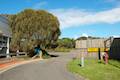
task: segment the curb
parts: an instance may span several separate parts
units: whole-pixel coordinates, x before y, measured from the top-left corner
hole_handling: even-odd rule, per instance
[[[31,60],[25,61],[17,62],[14,64],[12,64],[0,69],[0,74],[1,74],[9,70],[18,66],[23,65],[29,63],[30,63],[34,62],[39,61],[44,59],[33,59],[35,60]]]

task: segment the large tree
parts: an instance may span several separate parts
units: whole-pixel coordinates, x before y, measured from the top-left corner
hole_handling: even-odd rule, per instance
[[[30,50],[34,45],[39,44],[43,47],[47,46],[46,45],[54,43],[58,38],[60,34],[60,30],[59,27],[60,25],[58,20],[57,17],[46,11],[42,10],[37,10],[27,9],[15,15],[12,15],[8,16],[13,34],[12,40],[11,42],[11,46],[16,48],[22,48],[26,51]]]

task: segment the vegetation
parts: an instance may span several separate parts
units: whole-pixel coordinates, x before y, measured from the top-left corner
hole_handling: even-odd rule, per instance
[[[70,48],[74,48],[75,46],[75,40],[74,39],[66,38],[61,38],[63,39],[58,39],[57,43],[58,47]]]
[[[77,59],[72,61],[68,64],[68,68],[71,72],[76,73],[84,77],[85,78],[87,79],[85,80],[118,80],[119,78],[120,72],[120,68],[114,67],[116,66],[110,65],[111,64],[106,65],[102,63],[98,63],[97,61],[93,60],[86,60],[85,63],[85,67],[80,67],[80,60]],[[116,63],[119,64],[120,66],[120,63]]]
[[[56,52],[67,52],[71,51],[71,48],[68,48],[58,47],[53,50]]]
[[[88,38],[91,39],[100,39],[100,37],[96,37],[90,36],[87,37],[83,36],[78,38],[76,39],[78,40],[87,40]]]
[[[57,17],[56,17],[50,13],[46,11],[42,10],[37,10],[27,9],[15,15],[8,15],[9,21],[10,21],[10,25],[12,30],[12,39],[10,44],[11,46],[12,51],[14,48],[14,50],[19,49],[25,51],[30,51],[34,46],[38,44],[42,46],[41,47],[45,48],[46,47],[51,44],[52,44],[57,41],[57,40],[60,35],[60,31],[59,27],[60,25],[58,20]]]
[[[59,39],[55,42],[53,44],[47,45],[47,49],[50,50],[52,50],[53,52],[53,50],[57,52],[69,52],[71,49],[75,48],[75,40],[74,39],[66,38],[61,38],[63,39]]]
[[[57,42],[51,45],[51,49],[54,49],[54,51],[59,52],[68,52],[72,49],[75,48],[75,40],[74,39],[66,38],[61,38],[63,39],[58,39]]]

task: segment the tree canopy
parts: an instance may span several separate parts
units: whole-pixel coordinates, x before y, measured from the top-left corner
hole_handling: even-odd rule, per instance
[[[12,35],[13,35],[11,42],[11,45],[14,49],[15,47],[17,48],[21,48],[25,50],[26,51],[27,51],[35,45],[38,44],[42,46],[43,47],[47,46],[46,45],[54,43],[58,38],[60,35],[60,31],[59,27],[60,25],[58,20],[57,17],[46,11],[42,10],[37,10],[27,9],[15,15],[10,15],[8,16],[10,23],[11,28],[13,33]]]

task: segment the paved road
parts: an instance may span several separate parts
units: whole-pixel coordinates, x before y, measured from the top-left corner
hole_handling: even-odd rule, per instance
[[[0,80],[81,80],[80,77],[76,76],[78,75],[73,75],[73,74],[67,71],[66,66],[66,65],[76,54],[75,55],[73,50],[72,52],[69,53],[71,54],[66,54],[62,53],[64,54],[58,53],[50,53],[53,54],[59,54],[59,57],[51,58],[53,59],[46,60],[35,62],[30,63],[19,66],[9,70],[1,74],[0,75]]]

